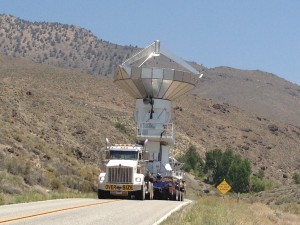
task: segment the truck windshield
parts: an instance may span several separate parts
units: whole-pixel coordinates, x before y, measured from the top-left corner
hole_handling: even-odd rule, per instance
[[[119,159],[130,160],[134,160],[138,159],[138,152],[136,151],[110,151],[110,159]]]

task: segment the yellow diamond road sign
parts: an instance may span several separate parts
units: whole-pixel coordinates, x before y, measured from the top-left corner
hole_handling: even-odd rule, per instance
[[[217,187],[217,188],[222,194],[226,194],[230,189],[231,191],[231,187],[225,180],[225,178]]]

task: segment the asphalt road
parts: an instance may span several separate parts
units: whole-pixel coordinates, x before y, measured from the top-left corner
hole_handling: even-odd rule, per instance
[[[81,225],[120,225],[151,225],[156,224],[167,214],[188,203],[188,201],[182,202],[173,201],[151,200],[144,201],[134,200],[120,200],[116,199],[110,200],[86,199],[60,199],[58,200],[54,200],[17,204],[0,206],[0,225],[4,224],[15,225]]]

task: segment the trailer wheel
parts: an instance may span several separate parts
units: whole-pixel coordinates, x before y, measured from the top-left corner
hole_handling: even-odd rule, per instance
[[[177,191],[175,190],[176,191],[172,193],[170,197],[170,200],[175,201],[176,201],[176,197]]]
[[[182,195],[182,194],[180,190],[178,190],[178,194],[177,201],[181,201]]]
[[[184,192],[181,192],[180,190],[181,195],[181,199],[179,200],[184,201]]]

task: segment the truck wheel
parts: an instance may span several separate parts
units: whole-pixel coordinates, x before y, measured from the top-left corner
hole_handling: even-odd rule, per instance
[[[150,192],[150,200],[153,200],[154,198],[154,191],[152,187],[152,190]]]
[[[146,193],[145,199],[148,200],[150,200],[150,195],[151,195],[149,191],[148,193]]]
[[[145,200],[145,194],[146,196],[145,191],[143,184],[142,186],[141,184],[141,190],[136,192],[136,199],[141,200]]]
[[[150,184],[150,200],[153,200],[154,196],[153,184],[151,182]]]
[[[146,195],[145,193],[145,199],[148,200],[152,200],[152,194],[150,190]]]
[[[104,199],[108,198],[106,191],[98,189],[98,199]]]
[[[153,194],[154,196],[153,191],[153,186],[151,182],[148,187],[148,193],[146,195],[146,199],[149,200],[153,200]]]

